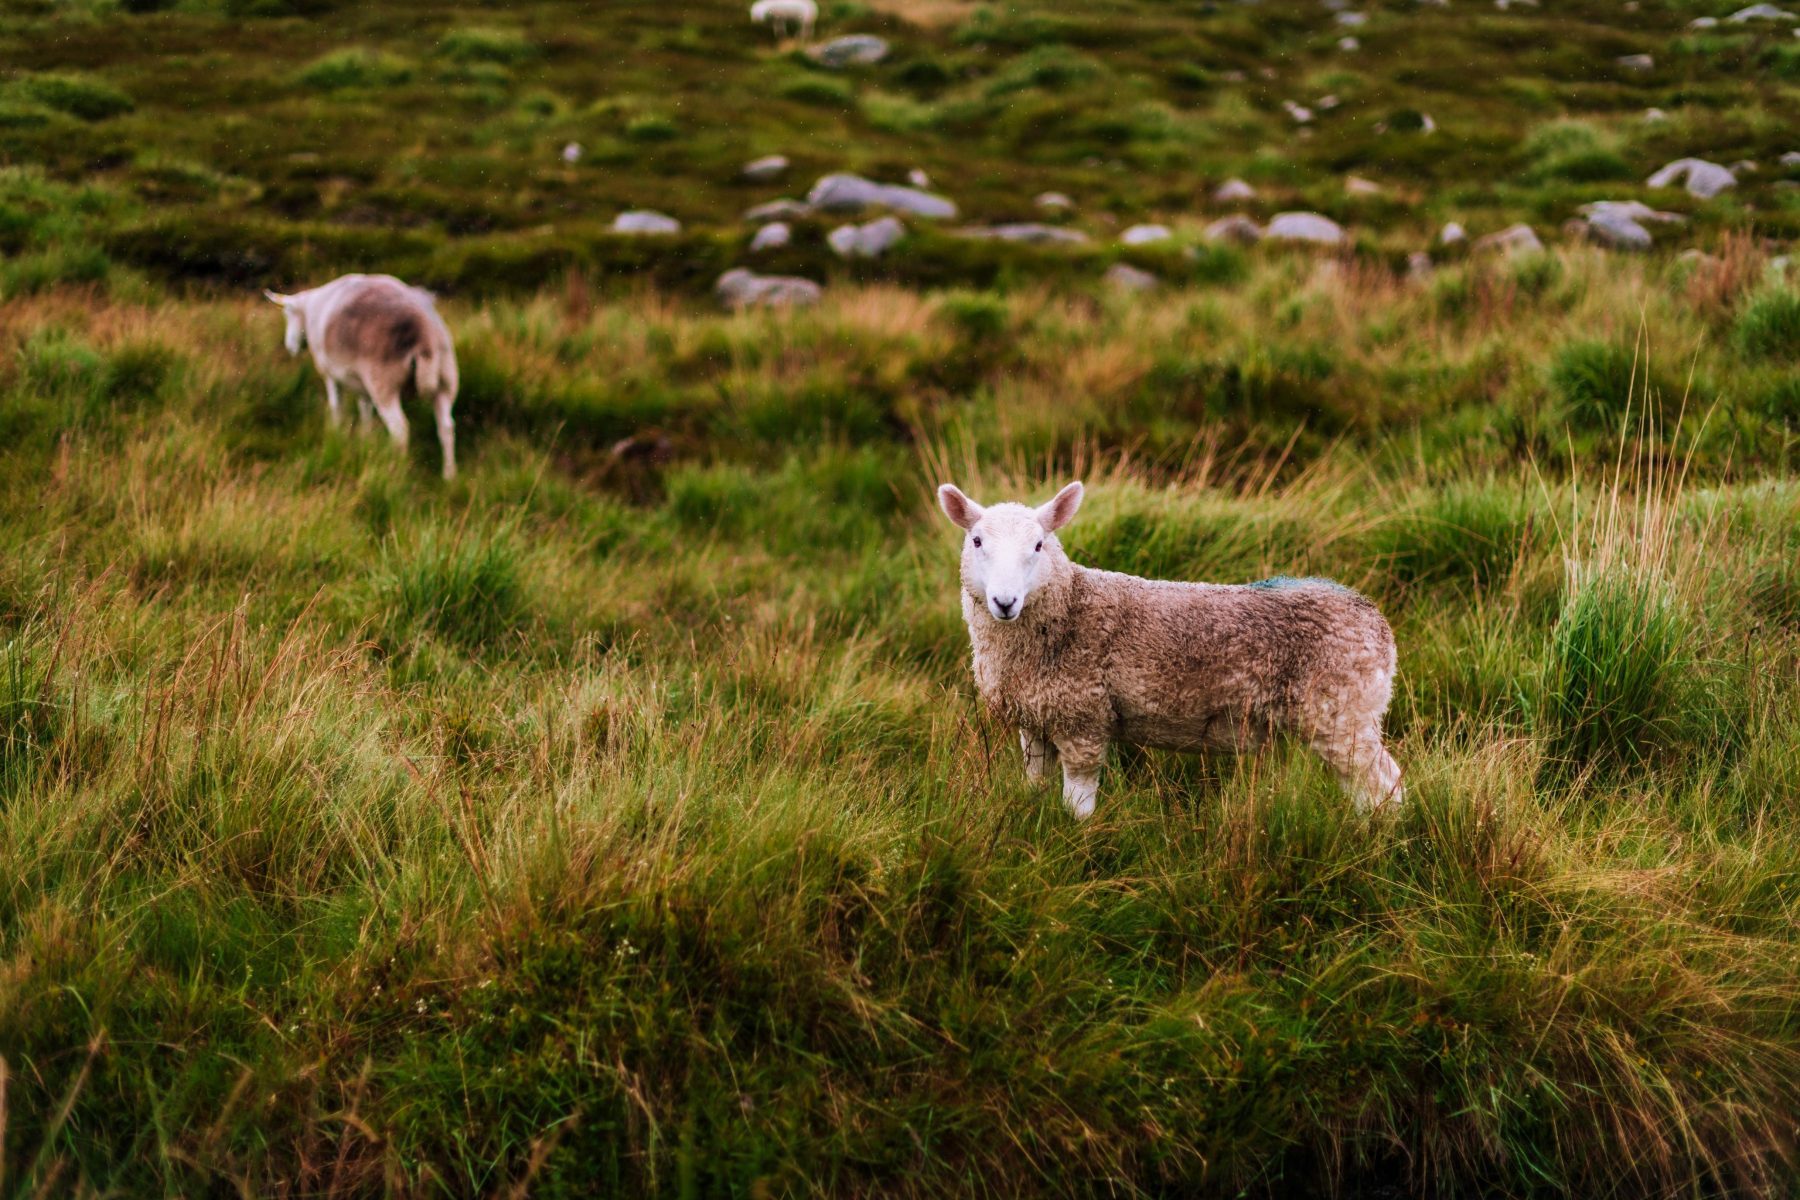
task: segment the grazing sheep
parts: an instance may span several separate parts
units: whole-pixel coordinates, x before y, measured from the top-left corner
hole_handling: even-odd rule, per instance
[[[814,0],[756,0],[749,12],[754,23],[770,25],[778,36],[792,36],[796,31],[802,39],[811,39],[818,9]]]
[[[341,424],[340,386],[358,392],[360,424],[366,423],[372,406],[400,448],[407,446],[410,431],[401,404],[401,394],[408,382],[433,405],[443,456],[443,477],[456,476],[452,406],[458,389],[458,370],[450,332],[435,310],[432,294],[387,275],[345,275],[317,288],[290,295],[265,291],[265,296],[282,306],[287,320],[285,344],[291,355],[310,345],[316,367],[325,380],[332,424]]]
[[[1084,491],[1077,481],[1037,509],[1010,502],[983,508],[948,483],[937,491],[941,508],[966,533],[961,564],[962,604],[973,647],[973,670],[978,692],[998,717],[1019,729],[1028,778],[1041,781],[1053,757],[1062,759],[1065,802],[1078,819],[1092,814],[1105,747],[1114,741],[1170,750],[1250,749],[1281,731],[1299,736],[1333,768],[1362,811],[1401,801],[1400,770],[1383,745],[1381,722],[1390,700],[1396,661],[1394,637],[1384,618],[1368,599],[1328,580],[1279,578],[1245,585],[1153,581],[1073,564],[1054,535],[1074,517]]]

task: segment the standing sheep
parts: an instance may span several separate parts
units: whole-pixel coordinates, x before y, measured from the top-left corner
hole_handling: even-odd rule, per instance
[[[1062,759],[1065,802],[1078,819],[1093,813],[1104,752],[1111,741],[1179,751],[1255,748],[1279,731],[1298,735],[1333,768],[1361,811],[1401,801],[1400,770],[1383,745],[1381,723],[1391,696],[1396,660],[1393,634],[1379,611],[1364,596],[1327,580],[1277,578],[1243,586],[1159,581],[1082,567],[1069,561],[1054,533],[1074,518],[1084,490],[1076,481],[1036,510],[1013,502],[983,508],[949,483],[938,488],[939,505],[965,535],[961,565],[962,605],[973,648],[973,671],[979,695],[1000,718],[1019,729],[1027,776],[1039,782],[1053,758]]]
[[[792,36],[796,31],[803,40],[811,38],[818,11],[815,0],[756,0],[749,12],[754,23],[771,25],[777,36]]]
[[[450,480],[456,474],[452,409],[458,388],[458,370],[451,335],[436,311],[431,294],[388,275],[345,275],[317,288],[290,295],[264,291],[268,299],[281,305],[286,317],[285,345],[291,355],[310,345],[316,367],[325,380],[332,424],[341,424],[340,386],[359,393],[359,417],[365,424],[372,406],[402,450],[410,440],[407,420],[401,405],[401,394],[409,381],[433,405],[443,457],[443,477]]]

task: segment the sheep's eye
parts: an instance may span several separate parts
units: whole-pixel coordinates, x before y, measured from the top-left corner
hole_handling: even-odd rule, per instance
[[[1043,548],[1043,542],[1039,541],[1036,545],[1035,552],[1041,552]]]
[[[981,547],[982,543],[982,539],[978,536],[973,538],[973,545],[977,548]]]

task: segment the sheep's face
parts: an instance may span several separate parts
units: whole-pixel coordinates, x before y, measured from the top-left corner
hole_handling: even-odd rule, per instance
[[[961,576],[966,590],[996,620],[1009,623],[1021,617],[1034,591],[1051,576],[1061,552],[1054,533],[1072,518],[1081,498],[1082,484],[1073,482],[1043,507],[1034,509],[1017,503],[1005,503],[983,508],[950,484],[939,488],[939,503],[953,522],[965,530]]]
[[[303,310],[293,297],[269,292],[264,293],[272,301],[282,306],[286,322],[284,341],[285,346],[290,355],[297,355],[305,345],[305,323]]]

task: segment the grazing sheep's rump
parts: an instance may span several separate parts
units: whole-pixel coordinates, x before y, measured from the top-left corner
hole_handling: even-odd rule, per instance
[[[982,509],[959,494],[944,506],[966,530],[963,601],[978,692],[997,717],[1019,729],[1029,772],[1036,778],[1054,756],[1065,766],[1065,796],[1079,816],[1091,811],[1104,749],[1113,741],[1176,751],[1254,748],[1279,731],[1300,737],[1329,763],[1362,807],[1399,800],[1399,771],[1382,744],[1381,723],[1391,697],[1397,656],[1390,627],[1373,604],[1359,593],[1329,580],[1278,578],[1240,585],[1156,581],[1074,565],[1062,552],[1053,530],[1070,519],[1081,494],[1077,486],[1061,515],[1011,504]]]
[[[316,366],[325,380],[330,412],[334,423],[341,419],[340,387],[361,394],[360,412],[365,421],[372,406],[398,445],[405,446],[410,436],[400,397],[409,383],[432,404],[444,457],[443,474],[450,479],[455,473],[453,405],[459,381],[452,340],[428,293],[387,275],[346,275],[320,287],[289,296],[268,293],[270,299],[282,304],[288,320],[287,344],[291,354],[310,344]]]

